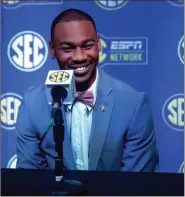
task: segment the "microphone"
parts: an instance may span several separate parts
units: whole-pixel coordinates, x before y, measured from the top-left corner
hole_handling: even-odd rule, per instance
[[[60,86],[55,86],[53,87],[52,87],[50,92],[53,100],[52,105],[52,111],[51,115],[53,118],[55,114],[57,110],[57,109],[61,109],[61,106],[63,102],[66,98],[68,95],[67,91],[64,87]]]
[[[48,73],[45,83],[45,88],[47,96],[48,104],[51,105],[53,104],[53,99],[51,93],[51,89],[55,86],[60,86],[66,89],[60,90],[62,91],[61,92],[62,95],[63,94],[67,96],[66,97],[63,97],[62,100],[63,105],[71,104],[72,105],[74,101],[74,96],[76,92],[75,80],[74,75],[74,71],[72,70],[50,70]],[[60,92],[56,89],[57,90],[52,90],[52,94],[60,94],[55,92]],[[57,100],[60,95],[56,95],[56,98]],[[65,91],[66,90],[67,94],[67,95],[65,94],[64,91]],[[54,96],[55,98],[55,95],[53,95]]]
[[[82,182],[75,180],[70,180],[65,178],[65,172],[68,170],[64,168],[63,159],[63,150],[64,132],[68,132],[66,124],[64,105],[69,104],[73,104],[74,99],[74,95],[76,92],[75,82],[73,70],[53,70],[49,71],[45,82],[46,94],[47,94],[48,104],[52,106],[51,115],[54,121],[53,126],[53,136],[55,144],[55,150],[56,154],[55,161],[55,184],[51,195],[69,196],[78,195],[85,195],[87,192],[87,190]]]
[[[67,91],[64,87],[60,86],[54,86],[51,90],[51,95],[53,99],[53,102],[61,102],[61,98],[63,101],[68,95]]]

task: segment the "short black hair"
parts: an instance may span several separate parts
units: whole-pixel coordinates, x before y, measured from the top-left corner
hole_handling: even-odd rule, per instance
[[[79,21],[86,20],[90,21],[93,25],[95,29],[96,33],[97,32],[96,25],[92,17],[88,14],[83,11],[76,9],[68,9],[64,11],[57,15],[55,19],[53,21],[51,27],[51,39],[53,39],[54,31],[54,30],[56,26],[59,22],[64,22]]]

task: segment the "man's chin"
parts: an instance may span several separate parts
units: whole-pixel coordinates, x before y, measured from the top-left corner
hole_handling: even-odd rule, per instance
[[[75,76],[75,80],[76,86],[77,87],[88,89],[92,84],[94,81],[96,77],[96,75],[93,71],[93,73],[91,72],[89,72],[84,75],[73,75]]]
[[[75,76],[75,83],[78,85],[82,85],[88,82],[88,79],[84,77],[80,76],[79,78],[79,76]]]

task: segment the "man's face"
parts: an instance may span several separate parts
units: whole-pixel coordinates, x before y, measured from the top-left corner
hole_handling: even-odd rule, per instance
[[[57,58],[56,59],[61,69],[69,69],[67,70],[73,69],[75,77],[76,84],[83,85],[84,83],[90,85],[94,82],[96,75],[96,66],[99,60],[99,54],[101,47],[99,36],[97,35],[93,25],[90,21],[85,20],[81,21],[61,22],[55,26],[53,39],[50,43],[50,50],[53,58]]]

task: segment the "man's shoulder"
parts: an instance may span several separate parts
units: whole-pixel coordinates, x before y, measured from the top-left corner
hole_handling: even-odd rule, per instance
[[[118,109],[124,108],[125,112],[129,113],[130,112],[128,111],[133,112],[137,107],[138,106],[144,105],[144,104],[149,102],[147,93],[145,92],[139,91],[137,90],[133,87],[127,83],[118,79],[111,77],[112,79],[114,95],[114,98],[116,102]]]
[[[108,86],[108,89],[112,88],[114,93],[115,98],[118,98],[118,100],[126,99],[134,101],[142,99],[141,97],[145,97],[146,93],[144,92],[139,91],[134,88],[134,87],[130,85],[126,82],[115,77],[107,72],[103,69],[99,69],[101,77],[101,85],[103,92],[105,87],[106,89]]]
[[[38,84],[40,85],[32,86],[28,87],[24,92],[24,99],[28,100],[26,99],[28,99],[34,102],[34,101],[38,100],[38,99],[43,97],[44,95],[45,97],[45,85],[43,84]]]
[[[26,91],[34,94],[35,93],[42,92],[44,90],[45,86],[44,84],[38,84],[40,85],[31,86],[26,89]]]
[[[128,97],[126,96],[130,97],[130,96],[134,97],[134,96],[136,97],[142,95],[140,94],[144,94],[145,93],[137,90],[132,86],[126,82],[124,81],[109,75],[110,79],[112,82],[112,84],[115,94],[118,94],[119,96]]]
[[[111,77],[111,78],[113,82],[114,88],[118,91],[124,91],[137,92],[133,87],[126,82],[114,77]]]

